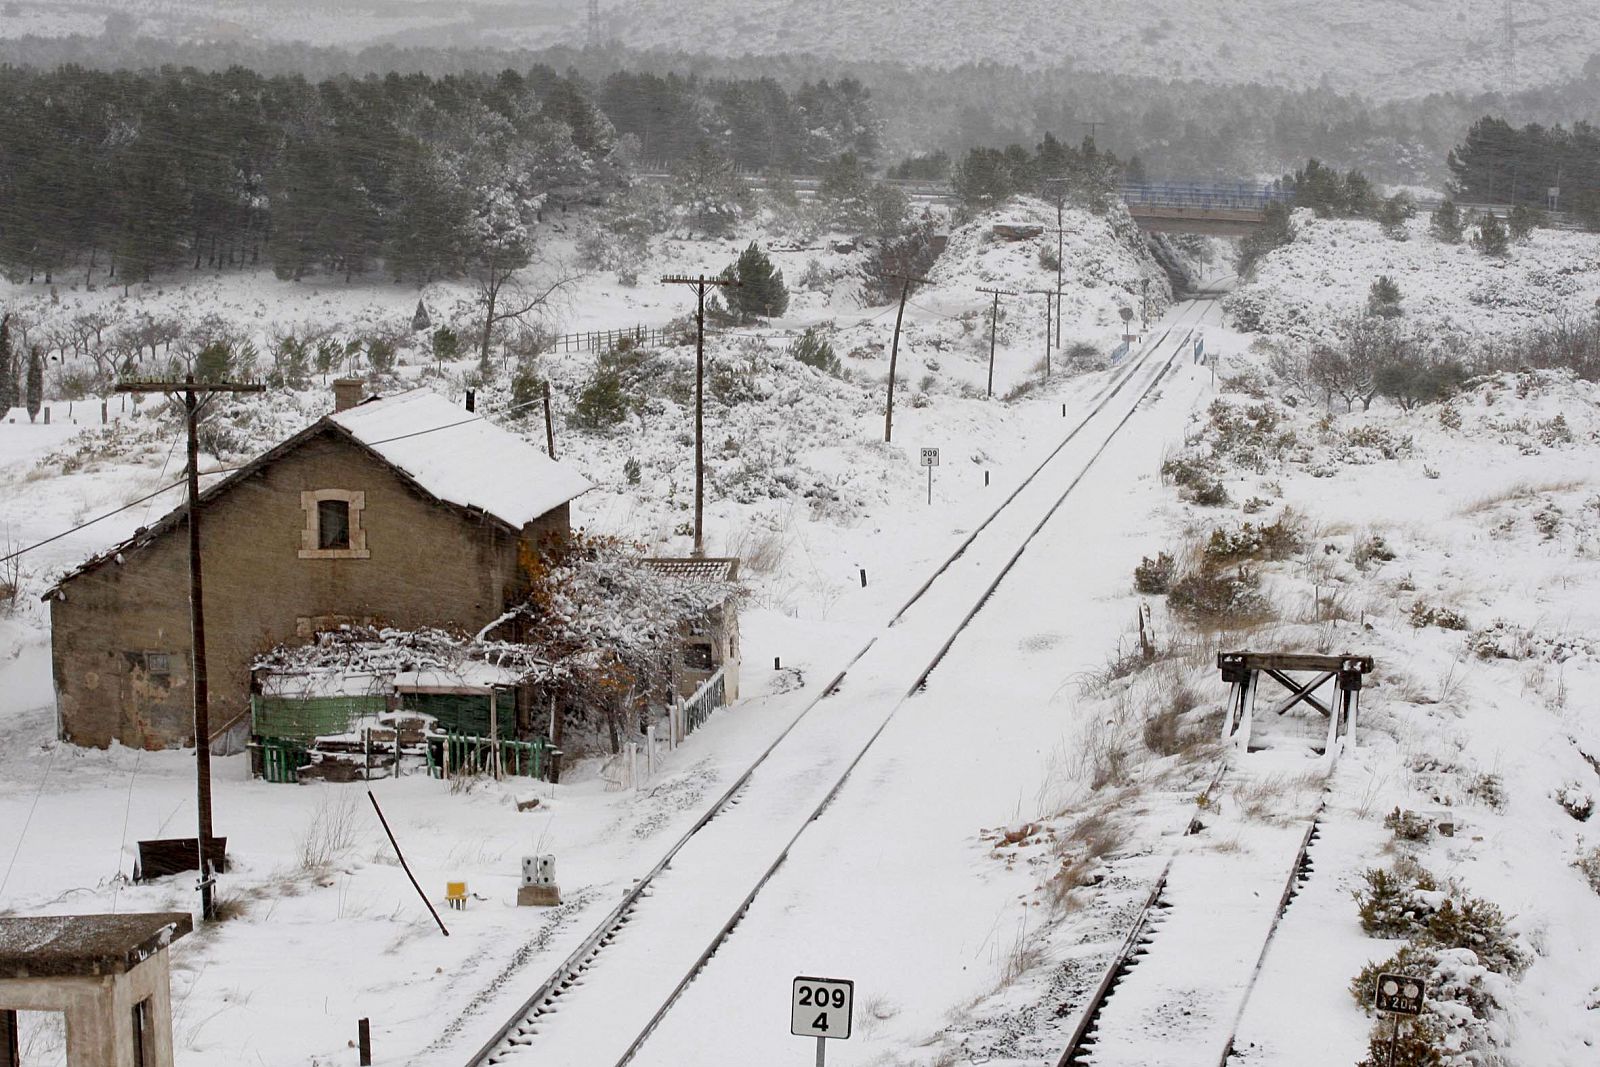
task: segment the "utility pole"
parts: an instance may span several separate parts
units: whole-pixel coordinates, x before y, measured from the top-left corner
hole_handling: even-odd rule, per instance
[[[927,279],[905,275],[893,274],[890,277],[903,281],[892,344],[888,383],[885,428],[885,442],[890,443],[892,439],[892,423],[898,348],[904,311],[908,296],[910,285],[914,283],[926,283]]]
[[[986,396],[992,397],[995,353],[999,303],[1001,296],[1014,296],[1019,294],[1013,291],[985,288],[979,287],[977,291],[993,295],[994,299],[991,321],[991,343]]]
[[[1088,139],[1091,143],[1095,142],[1097,130],[1100,126],[1110,124],[1104,120],[1092,120],[1083,122],[1080,124],[1088,129]]]
[[[740,281],[702,276],[673,276],[663,277],[663,284],[679,284],[695,286],[697,296],[697,314],[695,429],[695,491],[693,556],[704,556],[703,521],[703,499],[704,479],[703,456],[703,402],[705,295],[708,287],[743,287]]]
[[[1068,175],[1044,179],[1047,186],[1053,185],[1056,191],[1057,223],[1056,231],[1058,239],[1056,294],[1058,301],[1063,285],[1064,227],[1064,202],[1069,179]],[[1061,348],[1061,331],[1059,313],[1057,317],[1055,342],[1057,348]]]
[[[1045,373],[1047,378],[1051,373],[1052,310],[1052,302],[1058,291],[1054,291],[1046,289],[1033,289],[1026,291],[1032,294],[1041,294],[1046,296],[1046,310],[1047,314],[1045,336],[1046,343],[1045,358]]]
[[[600,7],[599,0],[588,0],[587,11],[588,18],[587,25],[587,44],[595,48],[601,43],[600,38],[601,33],[600,22]]]
[[[554,443],[550,384],[547,378],[543,383],[543,404],[547,443],[547,451],[550,459],[556,459]]]
[[[212,871],[208,868],[208,844],[213,840],[210,768],[209,700],[206,655],[200,534],[197,417],[203,394],[232,393],[263,392],[266,386],[256,383],[198,382],[191,372],[182,382],[164,381],[119,382],[114,390],[121,393],[159,393],[180,395],[184,404],[187,442],[187,498],[186,515],[188,533],[192,650],[192,684],[196,753],[198,844],[202,919],[209,921],[215,918]]]

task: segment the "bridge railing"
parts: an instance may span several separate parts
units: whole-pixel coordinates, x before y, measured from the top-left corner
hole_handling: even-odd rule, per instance
[[[1123,183],[1119,191],[1127,203],[1137,205],[1215,209],[1262,210],[1273,202],[1287,202],[1288,196],[1284,191],[1269,184],[1251,183],[1151,182],[1147,183]]]

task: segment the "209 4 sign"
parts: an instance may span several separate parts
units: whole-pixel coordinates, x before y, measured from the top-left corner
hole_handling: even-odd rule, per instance
[[[853,981],[836,979],[803,976],[794,978],[792,988],[791,1033],[798,1036],[832,1039],[846,1039],[850,1038],[853,1009]]]

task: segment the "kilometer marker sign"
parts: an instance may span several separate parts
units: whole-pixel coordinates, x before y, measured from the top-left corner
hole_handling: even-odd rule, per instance
[[[847,980],[801,976],[793,979],[792,992],[791,1031],[792,1035],[822,1039],[848,1039],[851,1035],[853,1011],[853,981]]]

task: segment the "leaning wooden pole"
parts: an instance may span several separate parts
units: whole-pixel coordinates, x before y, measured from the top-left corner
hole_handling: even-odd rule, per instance
[[[384,815],[370,787],[367,792],[372,805],[405,873],[445,937],[451,936],[431,902],[421,888],[410,868]]]

